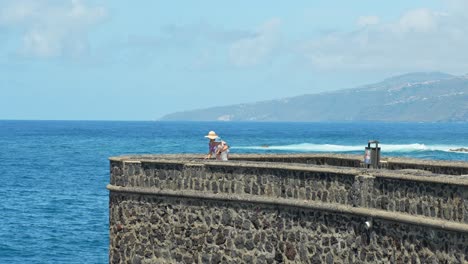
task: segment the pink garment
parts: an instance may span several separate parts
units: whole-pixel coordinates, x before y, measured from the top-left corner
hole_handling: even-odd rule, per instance
[[[219,142],[216,142],[212,141],[214,142],[209,142],[209,153],[213,155],[216,155],[217,148],[219,144]]]
[[[224,146],[227,146],[227,143],[223,141],[219,142],[209,142],[209,152],[211,155],[215,155],[217,160],[228,160],[228,157],[229,149],[226,149],[225,151],[218,153],[217,152],[218,148],[220,148],[222,150]]]

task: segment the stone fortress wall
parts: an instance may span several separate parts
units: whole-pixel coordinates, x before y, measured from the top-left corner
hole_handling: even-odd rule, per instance
[[[350,155],[307,154],[303,155],[233,155],[229,162],[207,161],[196,155],[148,155],[115,157],[110,159],[110,250],[110,263],[468,263],[468,174],[468,164],[463,162],[426,161],[392,158],[385,161],[383,170],[361,168],[361,157]]]

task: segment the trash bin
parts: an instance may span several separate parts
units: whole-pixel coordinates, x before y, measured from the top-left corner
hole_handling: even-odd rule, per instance
[[[376,169],[380,167],[380,147],[378,147],[379,142],[376,140],[370,140],[372,141],[368,141],[368,145],[365,149],[364,162],[367,168],[371,167]],[[372,148],[371,144],[375,144],[374,148],[373,146]]]

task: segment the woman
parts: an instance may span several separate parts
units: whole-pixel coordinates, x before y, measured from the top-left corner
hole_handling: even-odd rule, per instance
[[[214,154],[217,160],[228,160],[228,157],[229,147],[226,142],[225,142],[221,140],[217,141],[215,140],[220,138],[219,137],[214,131],[210,131],[205,137],[210,139],[209,144],[209,151],[205,159],[210,159]]]

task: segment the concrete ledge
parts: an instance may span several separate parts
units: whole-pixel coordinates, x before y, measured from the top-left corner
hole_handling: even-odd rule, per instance
[[[290,160],[302,158],[305,159],[315,159],[324,158],[341,160],[362,161],[363,157],[362,155],[347,154],[321,153],[311,153],[289,154],[230,154],[231,160],[242,161],[265,161],[270,159],[281,160],[279,159]],[[161,159],[170,160],[203,160],[204,154],[142,154],[140,155],[128,155],[111,157],[108,159],[112,161],[135,160],[163,160]],[[398,163],[411,165],[415,164],[420,165],[457,167],[468,168],[468,163],[463,161],[428,160],[410,158],[396,157],[383,157],[382,160],[388,163]]]
[[[468,233],[468,224],[460,223],[449,221],[435,219],[421,216],[417,216],[394,212],[390,212],[382,210],[353,207],[339,204],[323,203],[319,202],[278,198],[273,199],[260,196],[252,195],[215,194],[196,191],[186,190],[180,191],[144,188],[115,186],[108,184],[107,189],[112,192],[160,196],[178,197],[190,199],[220,200],[221,201],[236,202],[257,203],[278,206],[282,206],[324,211],[335,213],[356,215],[371,218],[375,218],[414,225],[420,225],[443,230]]]

